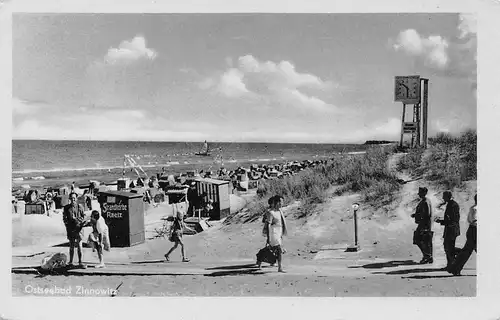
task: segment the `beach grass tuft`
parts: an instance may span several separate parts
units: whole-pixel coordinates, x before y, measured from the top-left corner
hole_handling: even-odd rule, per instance
[[[273,195],[280,195],[284,197],[286,203],[299,200],[304,208],[313,208],[314,204],[324,203],[332,193],[338,196],[352,192],[361,194],[361,201],[373,203],[381,201],[387,203],[393,200],[394,195],[400,187],[396,174],[389,169],[387,163],[392,151],[377,147],[373,147],[363,154],[343,154],[335,155],[327,164],[304,170],[293,176],[289,176],[282,179],[266,180],[261,183],[257,192],[258,197],[250,206],[246,214],[252,222],[267,208],[267,199]]]
[[[446,133],[440,133],[436,136],[429,139],[429,149],[424,151],[420,149],[410,150],[408,154],[402,157],[397,166],[398,170],[408,170],[412,176],[421,176],[427,181],[432,182],[446,189],[452,190],[457,187],[461,187],[465,181],[473,180],[477,180],[477,134],[475,130],[468,130],[456,136]]]

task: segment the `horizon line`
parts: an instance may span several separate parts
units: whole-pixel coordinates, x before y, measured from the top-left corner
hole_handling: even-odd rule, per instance
[[[11,141],[59,141],[78,142],[82,141],[95,142],[157,142],[180,143],[203,143],[205,140],[209,143],[262,143],[285,144],[363,144],[369,141],[387,141],[391,143],[396,143],[396,140],[384,139],[370,139],[362,141],[354,142],[299,142],[289,141],[285,142],[275,141],[226,141],[212,140],[206,139],[194,141],[194,140],[189,141],[185,141],[151,140],[116,140],[82,139],[39,139],[33,138],[29,139],[25,138],[12,138]]]

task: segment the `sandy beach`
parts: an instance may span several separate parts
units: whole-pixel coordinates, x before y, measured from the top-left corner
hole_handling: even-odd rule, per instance
[[[99,270],[91,267],[97,262],[97,256],[88,249],[84,248],[84,260],[90,268],[67,275],[52,275],[46,276],[13,270],[13,295],[32,295],[30,287],[51,288],[72,288],[72,295],[78,295],[76,287],[98,288],[107,292],[118,287],[117,296],[374,296],[476,296],[476,259],[474,254],[465,267],[461,277],[454,277],[442,270],[446,263],[442,243],[442,228],[435,224],[434,250],[435,260],[432,265],[415,265],[420,258],[419,249],[412,244],[412,233],[415,226],[410,216],[416,203],[417,182],[408,182],[401,191],[400,199],[388,207],[378,209],[368,206],[362,206],[359,212],[360,252],[347,253],[342,250],[353,243],[353,223],[349,205],[358,199],[359,195],[332,196],[305,218],[300,211],[299,203],[293,203],[284,208],[290,231],[284,242],[287,252],[284,257],[284,266],[287,273],[280,274],[275,267],[266,266],[261,270],[254,267],[255,254],[264,244],[265,240],[261,233],[262,226],[260,221],[243,223],[247,210],[241,210],[246,201],[239,197],[232,197],[232,212],[238,212],[230,222],[214,222],[208,230],[193,236],[184,236],[189,263],[180,263],[180,252],[173,252],[171,262],[164,262],[163,254],[173,245],[166,239],[154,239],[130,248],[114,248],[106,256],[107,268]],[[13,247],[13,266],[38,265],[44,254],[25,257],[26,252],[65,252],[68,247],[24,246]],[[464,209],[471,203],[471,197],[476,187],[475,182],[470,182],[454,196]],[[155,209],[146,214],[146,224],[151,233],[155,225],[161,225],[161,209]],[[50,234],[54,241],[60,239],[56,226],[47,224],[45,231]],[[429,194],[434,205],[440,202],[440,192],[430,189]],[[457,239],[457,247],[463,246],[466,237],[462,236]],[[466,230],[466,215],[462,215],[462,230]],[[41,222],[32,224],[31,235],[35,225],[41,227]],[[42,217],[46,220],[58,217]],[[52,238],[39,236],[45,240]]]

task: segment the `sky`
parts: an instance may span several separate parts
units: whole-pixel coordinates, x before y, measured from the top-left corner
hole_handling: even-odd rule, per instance
[[[441,132],[457,133],[477,126],[476,85],[477,33],[475,16],[468,14],[421,13],[401,14],[161,14],[59,14],[17,13],[13,16],[12,34],[13,84],[13,139],[97,140],[295,142],[320,143],[362,142],[374,139],[400,140],[402,104],[394,101],[394,76],[419,75],[429,79],[429,136]]]

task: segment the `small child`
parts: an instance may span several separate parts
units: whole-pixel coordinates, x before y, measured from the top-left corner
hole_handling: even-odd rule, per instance
[[[93,232],[89,234],[88,243],[92,248],[97,250],[99,260],[99,264],[95,268],[101,268],[105,267],[103,256],[103,250],[110,251],[109,234],[108,227],[98,211],[93,210],[91,214],[90,226],[93,228]]]

